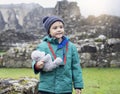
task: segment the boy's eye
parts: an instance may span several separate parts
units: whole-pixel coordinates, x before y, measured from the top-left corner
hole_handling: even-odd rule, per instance
[[[63,27],[64,26],[60,26],[61,30]]]
[[[61,26],[54,26],[53,29],[58,29],[58,28],[62,29],[63,28],[62,24]]]
[[[53,29],[57,29],[57,26],[56,26],[54,27],[53,28]]]

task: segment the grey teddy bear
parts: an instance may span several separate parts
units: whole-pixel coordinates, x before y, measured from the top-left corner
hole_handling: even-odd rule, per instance
[[[45,52],[39,51],[40,50],[36,50],[32,52],[31,56],[32,60],[35,60],[36,62],[42,60],[44,63],[43,71],[47,71],[45,72],[51,71],[60,65],[63,60],[59,57],[57,57],[53,62],[52,59],[50,55],[50,54],[45,55]]]

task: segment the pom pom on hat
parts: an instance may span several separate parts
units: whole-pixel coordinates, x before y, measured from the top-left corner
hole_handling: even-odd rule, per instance
[[[50,17],[47,16],[43,18],[43,25],[47,19]]]
[[[43,25],[47,33],[49,34],[49,30],[52,24],[56,22],[57,21],[59,21],[63,23],[64,25],[64,22],[62,18],[55,16],[49,16],[51,17],[47,16],[43,18]]]

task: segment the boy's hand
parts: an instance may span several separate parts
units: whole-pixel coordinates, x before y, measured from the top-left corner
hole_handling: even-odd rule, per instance
[[[35,68],[38,69],[42,69],[44,65],[44,62],[43,61],[39,61],[35,64]]]
[[[80,92],[83,92],[79,89],[75,89],[75,94],[83,94]]]

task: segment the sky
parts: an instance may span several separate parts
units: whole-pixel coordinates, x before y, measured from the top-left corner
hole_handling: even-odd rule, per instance
[[[87,17],[89,15],[93,15],[98,16],[102,14],[108,14],[118,16],[120,16],[120,7],[119,9],[120,4],[120,0],[66,0],[71,2],[72,1],[73,1],[77,2],[79,7],[80,7],[80,11],[82,15],[83,16]],[[13,4],[28,3],[39,3],[41,6],[46,7],[54,7],[56,5],[57,1],[62,1],[60,0],[0,0],[0,4]]]

